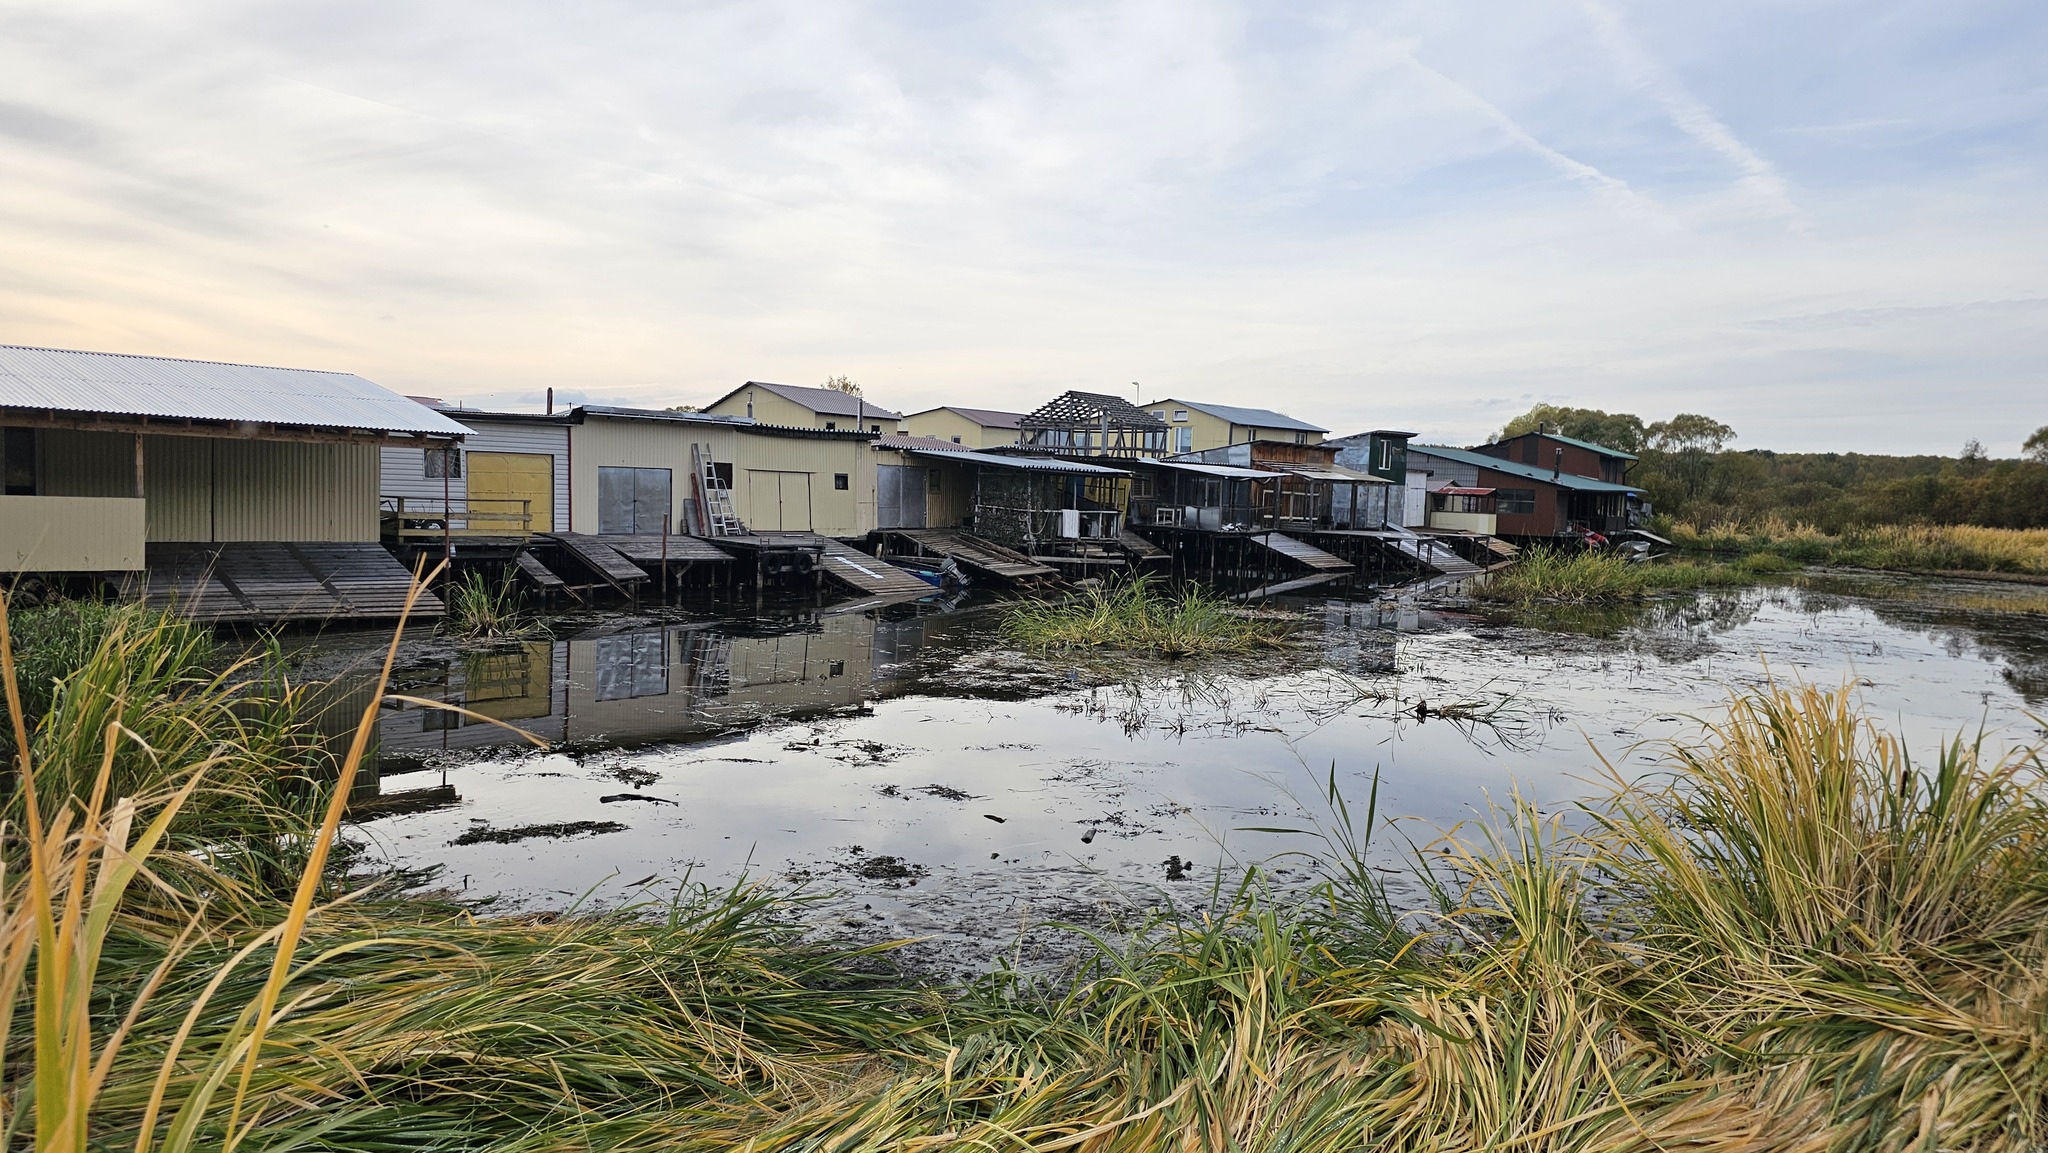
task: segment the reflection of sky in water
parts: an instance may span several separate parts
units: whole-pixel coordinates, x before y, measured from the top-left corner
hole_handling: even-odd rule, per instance
[[[1066,669],[1003,657],[984,612],[879,622],[861,615],[816,618],[750,637],[692,625],[542,643],[445,676],[445,686],[469,706],[569,743],[570,752],[492,753],[439,770],[394,773],[406,751],[462,747],[415,709],[386,713],[386,795],[446,780],[460,802],[365,825],[394,860],[446,864],[445,881],[474,895],[502,893],[520,903],[557,904],[613,877],[612,889],[647,876],[808,875],[881,911],[898,931],[948,930],[979,917],[982,932],[1000,937],[1102,886],[1195,893],[1214,875],[1204,866],[1178,887],[1165,882],[1164,859],[1176,855],[1205,866],[1305,847],[1301,839],[1246,828],[1299,824],[1333,767],[1348,797],[1361,804],[1377,771],[1380,812],[1417,818],[1406,832],[1419,843],[1517,789],[1546,807],[1595,792],[1596,748],[1626,773],[1653,768],[1652,741],[1686,734],[1690,715],[1712,715],[1732,690],[1774,677],[1832,685],[1854,678],[1869,709],[1923,747],[1980,723],[2029,734],[2020,674],[2048,643],[2041,616],[1957,606],[1938,597],[1880,605],[1842,592],[1764,588],[1663,602],[1629,613],[1542,622],[1562,632],[1475,617],[1382,613],[1363,606],[1324,606],[1330,668],[1264,673],[1170,670],[1094,688],[1067,684]],[[624,832],[457,847],[447,842],[481,822],[498,829],[576,821],[619,821]],[[1414,718],[1417,703],[1506,702],[1497,726]],[[927,871],[917,878],[867,879],[851,870],[885,854]],[[475,745],[503,739],[483,726],[463,725]],[[625,791],[676,803],[599,800]]]

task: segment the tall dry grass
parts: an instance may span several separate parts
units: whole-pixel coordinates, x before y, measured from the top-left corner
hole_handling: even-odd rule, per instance
[[[1835,536],[1809,525],[1792,523],[1773,517],[1753,523],[1726,522],[1707,527],[1679,521],[1668,526],[1670,538],[1684,549],[1722,553],[1773,554],[1798,562],[1926,572],[1957,571],[2048,575],[2048,529],[2005,529],[1963,525],[1882,525],[1848,529]]]
[[[163,870],[177,826],[218,761],[172,763],[143,794],[114,797],[111,757],[132,736],[105,728],[85,794],[45,807],[33,788],[5,842],[0,951],[7,1145],[42,1149],[985,1150],[2033,1150],[2048,1142],[2048,825],[2037,753],[1991,758],[1980,744],[1955,740],[1922,764],[1839,692],[1775,688],[1735,699],[1725,720],[1670,748],[1659,778],[1622,781],[1569,819],[1517,803],[1427,858],[1438,901],[1428,915],[1396,911],[1368,860],[1377,812],[1349,813],[1333,772],[1322,885],[1306,903],[1271,899],[1255,870],[1200,910],[1162,917],[1056,985],[1004,973],[966,987],[935,988],[890,975],[884,953],[808,940],[781,899],[760,889],[692,890],[665,905],[600,916],[490,917],[373,890],[339,891],[317,852],[288,894],[271,898],[195,866]],[[339,833],[345,787],[363,753],[374,702],[312,832],[323,853]],[[24,781],[41,767],[22,733]]]

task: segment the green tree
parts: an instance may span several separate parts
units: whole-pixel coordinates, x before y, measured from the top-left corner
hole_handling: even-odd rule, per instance
[[[1690,505],[1715,490],[1715,465],[1728,443],[1736,438],[1736,432],[1728,425],[1701,414],[1680,413],[1668,420],[1654,423],[1645,428],[1646,447],[1660,457],[1661,471],[1671,478],[1681,502]]]
[[[1645,428],[1643,421],[1631,413],[1610,413],[1595,409],[1539,404],[1527,412],[1510,420],[1497,436],[1498,440],[1538,431],[1549,431],[1629,453],[1639,453],[1644,446]]]
[[[2048,426],[2043,426],[2032,433],[2023,444],[2023,456],[2030,461],[2048,465]]]

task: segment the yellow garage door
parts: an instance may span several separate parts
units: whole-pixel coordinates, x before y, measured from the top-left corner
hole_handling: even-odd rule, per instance
[[[514,534],[519,529],[518,513],[529,512],[528,532],[553,532],[554,458],[548,454],[489,452],[470,452],[467,458],[467,490],[474,527]]]

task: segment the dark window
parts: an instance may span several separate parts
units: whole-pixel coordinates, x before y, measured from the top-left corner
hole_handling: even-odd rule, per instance
[[[1501,488],[1495,492],[1495,506],[1497,513],[1505,515],[1528,515],[1536,513],[1536,493],[1534,489],[1524,488]]]
[[[1137,475],[1132,478],[1130,492],[1131,499],[1144,500],[1154,499],[1156,494],[1155,481],[1151,475]]]
[[[849,490],[849,478],[848,474],[839,473],[834,475],[834,486],[835,490]]]
[[[462,449],[455,446],[429,448],[424,451],[425,465],[425,476],[430,479],[460,479],[463,475]]]
[[[928,470],[928,491],[932,493],[937,493],[941,491],[941,475],[938,469],[934,468]]]
[[[836,430],[836,421],[825,421],[824,426],[825,430]]]
[[[36,495],[38,479],[37,458],[37,435],[34,429],[13,427],[4,429],[4,436],[0,436],[0,476],[4,476],[4,495]]]
[[[882,433],[882,427],[878,423],[870,426],[871,431],[877,434]]]
[[[842,660],[836,660],[828,662],[828,677],[839,677],[845,675],[845,662]]]
[[[1522,463],[1533,465],[1538,463],[1538,456],[1539,444],[1537,438],[1532,437],[1523,441],[1522,450]]]
[[[958,444],[962,443],[962,438],[956,435],[950,438],[952,443]]]

